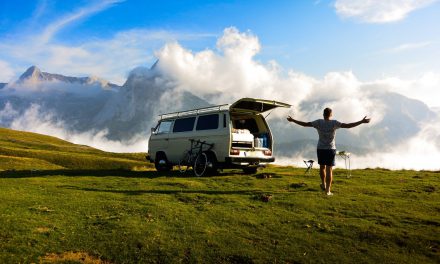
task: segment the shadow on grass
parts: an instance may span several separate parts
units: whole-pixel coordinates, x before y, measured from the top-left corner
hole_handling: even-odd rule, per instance
[[[166,172],[146,171],[134,171],[126,169],[84,169],[76,170],[62,169],[60,170],[16,170],[0,171],[0,178],[30,178],[34,177],[57,176],[79,177],[83,176],[92,177],[115,177],[138,178],[145,178],[170,177],[187,177],[177,171]]]
[[[56,170],[14,170],[0,171],[0,178],[28,178],[37,177],[56,176],[79,177],[83,176],[92,177],[115,177],[138,178],[147,178],[151,179],[161,177],[188,178],[192,178],[196,176],[191,172],[181,173],[176,170],[167,172],[147,171],[134,171],[127,169],[81,169],[77,170],[69,169],[60,169]],[[224,172],[216,174],[210,176],[221,176],[238,175],[242,175],[242,173],[233,172]],[[203,176],[208,178],[209,176]]]
[[[74,186],[68,185],[63,186],[59,186],[59,187],[72,190],[84,191],[93,192],[97,192],[112,193],[130,195],[157,194],[164,194],[168,195],[173,194],[195,194],[218,195],[252,195],[265,193],[264,191],[256,189],[242,190],[202,190],[192,189],[184,190],[186,189],[163,190],[152,189],[150,190],[136,190],[114,189],[106,189],[83,187]]]

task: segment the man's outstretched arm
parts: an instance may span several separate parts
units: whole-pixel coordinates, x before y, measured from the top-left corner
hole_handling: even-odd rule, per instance
[[[312,123],[310,122],[305,122],[293,119],[291,116],[288,116],[287,119],[289,122],[293,122],[299,125],[306,127],[312,127]]]
[[[341,124],[341,128],[352,128],[360,125],[361,124],[365,123],[369,123],[371,119],[366,116],[363,119],[357,122],[349,123],[343,123]]]

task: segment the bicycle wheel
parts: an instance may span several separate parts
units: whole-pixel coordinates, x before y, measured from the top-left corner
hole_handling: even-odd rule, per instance
[[[178,168],[181,173],[183,173],[187,171],[190,166],[191,154],[190,156],[189,152],[184,152],[184,153],[182,157],[179,161]]]
[[[204,175],[203,174],[205,173],[207,167],[208,159],[206,154],[205,153],[202,153],[198,154],[196,159],[194,163],[193,170],[194,168],[194,174],[199,177]]]

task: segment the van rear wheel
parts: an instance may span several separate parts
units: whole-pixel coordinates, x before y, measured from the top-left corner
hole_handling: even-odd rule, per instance
[[[210,175],[214,175],[218,173],[219,167],[218,169],[218,164],[217,159],[214,153],[212,152],[206,152],[207,158],[208,158],[207,165],[207,169],[206,173]]]
[[[244,169],[243,167],[243,172],[246,174],[255,174],[257,171],[258,167],[245,167]]]

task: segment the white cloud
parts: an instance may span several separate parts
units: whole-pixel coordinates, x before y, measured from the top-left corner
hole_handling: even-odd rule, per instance
[[[10,82],[15,75],[15,74],[9,63],[4,61],[0,60],[0,82]]]
[[[402,44],[396,47],[386,50],[386,52],[392,53],[396,53],[409,51],[423,48],[428,46],[432,43],[430,42],[419,42],[417,43],[408,43]]]
[[[0,110],[0,123],[5,124],[3,123],[7,123],[11,120],[13,120],[19,116],[19,112],[13,108],[13,106],[9,103],[11,102],[7,102],[2,110]]]
[[[438,0],[389,0],[385,1],[381,0],[337,0],[334,6],[337,12],[341,17],[354,18],[367,23],[384,23],[395,22],[403,19],[410,13],[416,10],[427,6],[437,1]]]
[[[432,72],[426,72],[418,78],[405,80],[405,79],[394,77],[387,78],[375,81],[375,83],[381,86],[390,91],[396,92],[411,98],[419,100],[425,103],[431,107],[440,107],[440,100],[439,102],[440,95],[440,73]]]
[[[212,37],[212,35],[206,34],[180,33],[161,31],[154,31],[138,29],[134,29],[117,33],[111,39],[100,39],[86,42],[77,46],[48,43],[44,45],[40,45],[31,41],[21,41],[19,42],[6,40],[0,43],[0,56],[7,58],[12,61],[17,65],[24,65],[20,72],[13,72],[15,76],[22,73],[26,68],[32,65],[37,65],[45,71],[63,74],[70,76],[84,76],[91,75],[98,76],[118,84],[123,84],[129,71],[140,65],[151,65],[156,59],[153,55],[153,50],[158,49],[168,42],[179,40],[188,40]]]
[[[197,95],[202,97],[211,102],[220,104],[232,102],[243,97],[254,97],[288,102],[294,106],[294,110],[299,116],[307,118],[320,117],[322,109],[317,109],[303,113],[298,112],[300,103],[306,101],[311,102],[326,101],[340,110],[341,119],[356,120],[367,114],[376,114],[376,122],[381,120],[380,108],[368,99],[368,90],[364,89],[361,82],[350,72],[338,72],[328,73],[322,81],[298,72],[289,71],[286,77],[284,72],[276,62],[265,64],[255,61],[254,57],[260,49],[258,39],[250,33],[240,33],[236,28],[229,28],[224,31],[224,35],[219,40],[217,46],[219,53],[209,50],[198,52],[193,52],[184,48],[177,43],[168,44],[156,54],[159,60],[158,66],[166,75],[175,79],[179,89],[190,91]],[[275,111],[271,116],[279,116],[286,113],[282,111]]]
[[[37,35],[36,38],[40,45],[48,43],[54,36],[57,33],[65,27],[83,18],[106,9],[117,3],[124,2],[120,0],[100,0],[102,1],[95,2],[90,5],[86,6],[71,13],[63,16],[59,19],[55,21],[50,24],[43,30],[42,34]],[[41,8],[41,7],[37,8],[37,14],[41,14]]]
[[[352,159],[354,164],[354,168],[363,168],[367,167],[374,168],[378,167],[394,169],[405,169],[428,170],[440,170],[440,165],[438,162],[440,159],[440,119],[438,119],[422,125],[421,131],[415,136],[395,147],[391,150],[377,150],[377,151],[364,156],[353,156]]]

